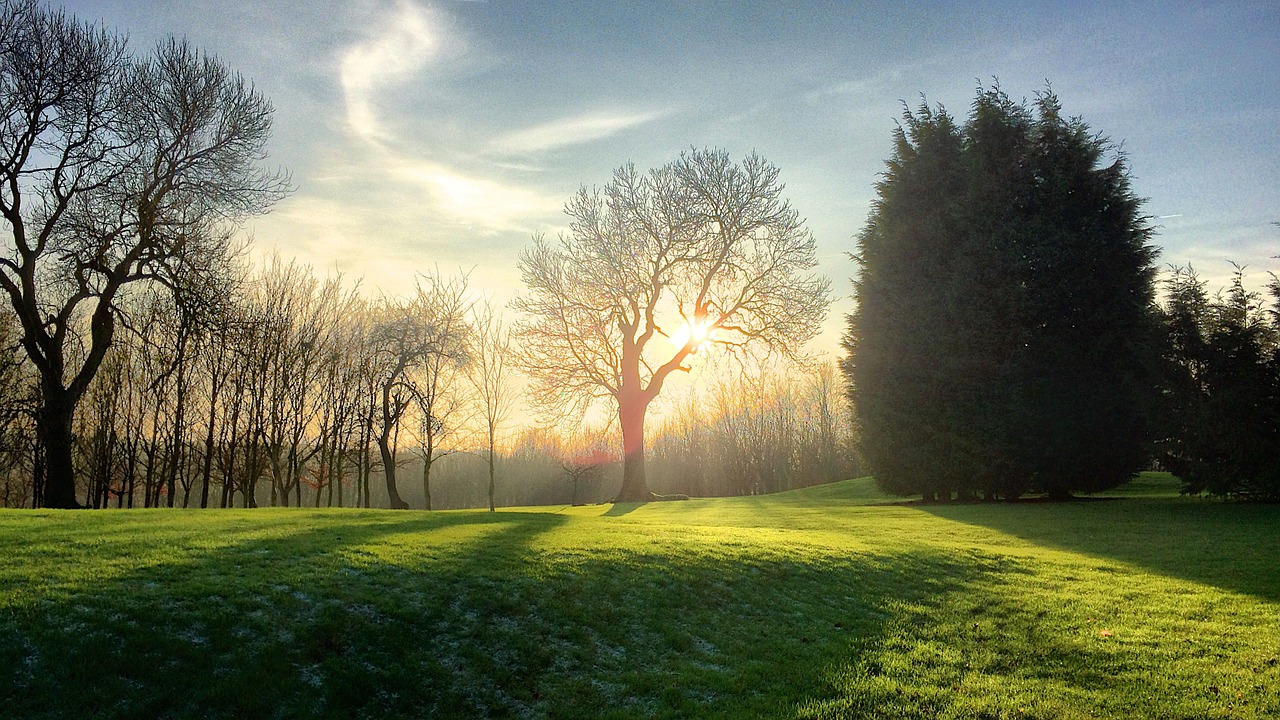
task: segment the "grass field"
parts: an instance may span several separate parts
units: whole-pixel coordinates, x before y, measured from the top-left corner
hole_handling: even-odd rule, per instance
[[[0,512],[0,716],[18,718],[93,717],[320,717],[1215,718],[1280,718],[1280,508],[1178,498],[1165,477],[1147,476],[1112,500],[1061,504],[914,506],[887,504],[866,479],[767,497],[497,512],[261,511]]]

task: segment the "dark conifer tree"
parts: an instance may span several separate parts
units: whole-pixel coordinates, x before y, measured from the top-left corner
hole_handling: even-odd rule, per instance
[[[1260,294],[1246,290],[1240,270],[1225,293],[1208,300],[1203,284],[1190,268],[1178,268],[1166,283],[1166,359],[1164,380],[1165,432],[1159,444],[1162,462],[1183,480],[1187,492],[1280,501],[1280,368],[1280,327],[1275,313],[1264,308]]]

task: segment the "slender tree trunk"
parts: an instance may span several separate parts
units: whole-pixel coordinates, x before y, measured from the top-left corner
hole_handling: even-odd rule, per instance
[[[488,467],[489,477],[488,491],[489,505],[489,512],[495,512],[495,457],[494,453],[495,443],[495,435],[493,425],[494,424],[490,423],[488,436],[489,442]]]
[[[36,441],[32,447],[32,508],[44,507],[44,501],[46,485],[46,454],[44,450],[44,444],[43,433],[38,431]]]
[[[127,464],[127,490],[128,496],[127,507],[131,510],[134,506],[134,495],[136,487],[136,481],[138,442],[136,439],[129,442],[129,458]]]
[[[208,507],[209,492],[211,480],[213,456],[215,451],[214,432],[215,426],[213,405],[211,402],[210,413],[210,419],[206,436],[206,444],[204,461],[202,471],[202,482],[200,508],[204,509]]]
[[[364,473],[362,482],[363,494],[363,507],[367,509],[371,508],[371,487],[370,487],[372,472],[372,456],[369,452],[364,469]]]
[[[430,476],[433,460],[433,451],[428,447],[423,459],[423,484],[425,509],[429,511],[433,509],[432,504],[430,488]]]
[[[167,480],[168,495],[167,506],[173,508],[176,501],[176,486],[178,474],[183,470],[185,437],[184,433],[187,385],[186,380],[186,358],[179,356],[176,378],[176,401],[173,433],[172,464],[169,469]],[[185,353],[185,341],[177,349],[180,354]]]

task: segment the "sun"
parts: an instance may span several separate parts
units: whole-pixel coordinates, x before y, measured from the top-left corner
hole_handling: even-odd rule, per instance
[[[691,346],[691,351],[695,352],[711,340],[715,329],[711,322],[700,322],[694,321],[681,324],[670,336],[670,342],[677,348]]]

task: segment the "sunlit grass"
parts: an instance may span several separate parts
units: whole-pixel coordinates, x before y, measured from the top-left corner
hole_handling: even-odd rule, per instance
[[[497,512],[260,511],[3,512],[0,518],[0,717],[647,717],[1264,718],[1280,716],[1280,509],[1179,498],[1170,478],[1148,477],[1115,500],[1076,503],[926,507],[891,505],[865,479],[767,497]]]

